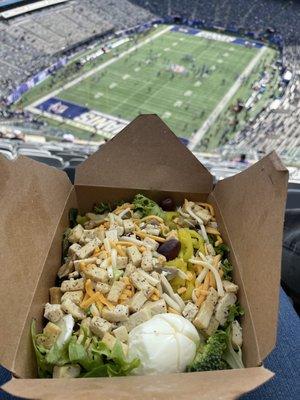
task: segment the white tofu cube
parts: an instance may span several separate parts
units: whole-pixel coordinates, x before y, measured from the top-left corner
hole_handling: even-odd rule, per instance
[[[63,303],[62,301],[61,307],[66,314],[70,314],[76,319],[81,320],[85,318],[86,316],[83,310],[71,300],[70,299],[66,299]]]
[[[110,332],[112,330],[113,326],[111,323],[100,317],[93,317],[90,323],[90,328],[92,332],[93,333],[101,339],[102,339],[106,332]]]
[[[129,315],[129,311],[128,306],[122,304],[118,304],[113,310],[111,310],[105,307],[102,311],[102,317],[108,321],[111,322],[123,322],[127,320]]]
[[[142,255],[136,246],[131,246],[127,248],[127,253],[132,264],[136,266],[140,266],[142,259]]]
[[[46,303],[44,311],[44,317],[50,321],[54,323],[58,322],[63,316],[64,315],[60,304],[54,304]]]
[[[133,221],[130,219],[125,219],[124,221],[123,219],[123,224],[125,233],[127,234],[133,232],[135,228]]]
[[[105,235],[107,239],[115,242],[118,241],[118,233],[117,229],[110,229],[105,232]]]
[[[68,237],[69,242],[74,243],[78,243],[83,235],[84,233],[84,227],[83,229],[82,225],[78,224],[72,229]]]
[[[122,292],[125,288],[125,283],[121,281],[115,281],[112,286],[109,292],[107,297],[108,301],[112,302],[113,303],[117,303],[120,296]]]
[[[149,272],[153,270],[153,266],[152,261],[153,258],[151,250],[147,250],[143,252],[142,256],[141,267],[144,271]]]
[[[82,278],[74,280],[75,279],[67,280],[63,281],[61,285],[61,291],[63,292],[76,291],[80,290],[84,290],[84,279]]]
[[[84,296],[82,290],[77,291],[65,292],[61,298],[61,303],[62,303],[67,300],[70,300],[77,305],[79,305],[82,301]]]
[[[90,256],[101,243],[101,242],[98,238],[94,238],[82,247],[77,251],[76,252],[76,256],[80,259],[84,259]]]
[[[128,340],[128,332],[125,326],[123,325],[120,326],[112,331],[112,332],[116,338],[122,342],[127,342]]]
[[[217,304],[218,298],[218,293],[215,289],[211,287],[209,290],[209,294],[208,294],[206,299],[202,304],[198,313],[194,321],[193,322],[196,327],[200,329],[207,329],[209,325],[210,320],[214,311],[215,305]]]

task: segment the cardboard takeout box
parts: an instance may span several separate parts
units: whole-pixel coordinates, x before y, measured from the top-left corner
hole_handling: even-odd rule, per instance
[[[14,378],[4,385],[4,390],[18,396],[36,399],[88,399],[92,398],[132,400],[169,399],[231,399],[258,386],[272,377],[272,373],[262,366],[262,361],[275,346],[280,274],[282,232],[288,174],[276,154],[272,153],[242,173],[219,182],[214,186],[212,176],[156,115],[144,115],[137,118],[114,138],[77,168],[74,187],[69,181],[65,173],[22,156],[13,162],[0,157],[0,255],[1,275],[0,362],[13,373]],[[30,325],[32,318],[37,318],[37,328],[42,329],[43,306],[48,300],[48,290],[54,283],[56,274],[61,262],[61,245],[63,232],[68,226],[68,212],[71,207],[78,207],[81,213],[90,211],[95,203],[130,199],[140,191],[156,200],[170,196],[180,203],[186,198],[193,200],[206,200],[214,205],[223,239],[231,248],[231,260],[234,266],[234,280],[239,286],[239,300],[246,313],[242,324],[244,339],[243,352],[246,369],[153,376],[55,380],[36,379],[36,362],[30,336]]]

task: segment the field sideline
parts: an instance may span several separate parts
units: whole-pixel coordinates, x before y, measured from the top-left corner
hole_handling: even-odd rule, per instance
[[[27,107],[31,110],[40,102],[52,96],[125,120],[129,121],[141,113],[158,113],[178,136],[190,138],[198,131],[228,93],[227,104],[243,82],[241,78],[251,63],[255,66],[259,59],[263,49],[259,49],[182,33],[170,31],[171,26],[158,31],[143,41],[139,41],[136,47],[132,47],[84,74],[59,89],[47,94]],[[240,78],[240,83],[230,95],[230,91]]]

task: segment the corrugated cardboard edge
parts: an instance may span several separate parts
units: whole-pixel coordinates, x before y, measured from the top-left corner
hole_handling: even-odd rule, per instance
[[[117,188],[129,188],[143,190],[154,190],[209,193],[213,186],[213,176],[181,142],[169,128],[157,115],[149,114],[139,116],[112,139],[91,156],[76,169],[75,185],[110,187]]]
[[[230,370],[195,373],[184,373],[167,375],[118,377],[112,378],[68,379],[13,379],[3,386],[3,390],[13,395],[31,399],[52,400],[67,400],[71,399],[89,400],[93,398],[98,399],[112,400],[116,398],[124,400],[199,400],[209,400],[216,399],[223,400],[236,399],[241,395],[258,387],[274,376],[272,372],[262,367],[237,370]]]
[[[10,319],[12,325],[8,327],[8,321],[3,318],[0,320],[0,353],[1,363],[8,369],[14,372],[14,362],[18,350],[18,346],[25,323],[35,291],[35,287],[30,288],[29,295],[31,297],[26,300],[28,305],[26,312],[20,312],[20,306],[24,304],[24,292],[28,293],[29,281],[37,285],[45,260],[50,249],[55,232],[65,207],[65,204],[73,188],[65,173],[54,168],[22,156],[13,161],[9,161],[0,156],[1,175],[0,180],[2,187],[3,195],[5,190],[9,190],[10,184],[7,180],[15,178],[17,182],[27,168],[30,174],[25,177],[28,179],[28,191],[36,191],[34,199],[27,205],[32,207],[31,211],[33,215],[37,212],[37,205],[41,202],[46,201],[47,193],[54,195],[52,201],[57,200],[53,207],[58,213],[52,216],[53,226],[51,233],[51,239],[43,257],[34,270],[33,265],[33,259],[29,267],[32,275],[25,275],[25,268],[18,260],[22,259],[21,255],[18,259],[15,255],[24,252],[25,239],[23,236],[23,243],[17,243],[13,250],[14,257],[9,266],[8,259],[5,265],[8,276],[0,280],[1,300],[2,298],[1,307],[6,308],[1,313],[2,317],[9,311]],[[18,197],[13,192],[8,198],[10,200],[8,212],[13,211],[22,204],[21,196],[26,197],[25,193],[19,190],[20,189],[17,184],[14,190],[18,191]],[[27,245],[31,246],[33,238],[37,236],[30,232],[31,226],[29,223],[26,227],[29,239]],[[55,195],[55,190],[59,188],[63,188],[62,196],[59,200]],[[15,267],[18,279],[11,281],[9,278]],[[19,315],[20,325],[16,327],[14,315]],[[40,227],[38,233],[41,237],[41,225],[32,228],[36,234],[36,228]],[[9,177],[10,170],[14,172],[15,176]],[[10,302],[6,307],[4,301],[6,299]],[[13,297],[17,299],[13,303],[10,299]],[[16,213],[16,218],[20,217],[20,213]],[[38,221],[43,221],[41,214]],[[23,218],[28,219],[28,213]],[[49,230],[46,225],[44,230]],[[39,197],[43,193],[43,198]],[[14,201],[18,203],[14,206]],[[40,207],[43,209],[45,204]],[[22,274],[18,273],[22,270]]]
[[[223,218],[226,222],[226,229],[231,232],[230,245],[238,264],[246,292],[245,296],[250,308],[250,315],[254,325],[261,362],[275,347],[276,339],[280,280],[282,238],[285,206],[288,180],[288,171],[283,165],[276,152],[272,152],[255,164],[241,173],[217,183],[213,192],[213,196],[222,212]],[[253,229],[258,226],[258,235],[252,235],[252,244],[246,245],[249,229]],[[238,250],[234,243],[235,234],[243,238]],[[247,216],[242,216],[242,207],[246,202]],[[233,217],[238,209],[241,215],[240,221]],[[258,238],[263,240],[257,248],[253,243],[257,243]],[[260,282],[260,294],[256,291]],[[253,283],[249,283],[250,279],[249,274],[251,274]],[[254,272],[252,265],[258,267]],[[249,203],[250,194],[252,197]],[[256,223],[260,220],[260,225]]]

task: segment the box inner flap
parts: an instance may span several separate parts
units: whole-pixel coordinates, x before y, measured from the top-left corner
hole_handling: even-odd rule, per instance
[[[186,373],[166,375],[118,377],[110,378],[66,379],[39,380],[35,379],[13,379],[4,385],[3,389],[16,396],[22,396],[28,398],[37,398],[45,400],[61,400],[91,398],[116,399],[128,400],[137,399],[150,400],[157,399],[198,400],[201,392],[201,400],[228,399],[234,399],[264,383],[272,377],[273,373],[262,367],[251,368],[238,370],[230,370],[194,373]]]
[[[180,141],[158,116],[149,114],[139,116],[117,135],[77,168],[75,181],[76,185],[113,187],[118,188],[127,188],[150,189],[172,191],[207,193],[211,191],[213,183],[212,175]]]
[[[46,257],[52,242],[52,238],[60,219],[67,198],[72,186],[65,173],[56,169],[34,161],[26,157],[20,157],[14,161],[9,161],[0,156],[0,185],[1,189],[0,204],[1,211],[0,218],[0,238],[1,248],[0,257],[1,273],[0,288],[1,292],[0,313],[1,317],[0,324],[0,345],[1,363],[9,369],[12,368],[23,326],[30,307],[31,300]]]
[[[280,279],[282,236],[285,204],[288,178],[288,173],[286,169],[281,163],[275,152],[271,154],[241,173],[217,183],[213,193],[226,224],[235,256],[242,276],[256,332],[261,360],[265,358],[273,348],[276,341],[276,332],[278,309],[278,295]]]

